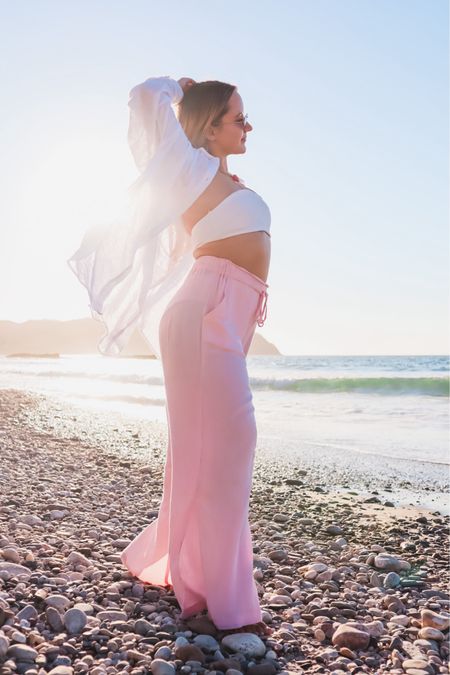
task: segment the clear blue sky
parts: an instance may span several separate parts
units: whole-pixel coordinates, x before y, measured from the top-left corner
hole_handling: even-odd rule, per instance
[[[244,155],[229,157],[228,166],[263,196],[272,211],[272,258],[269,276],[268,318],[260,333],[288,354],[448,354],[449,327],[448,134],[448,2],[444,0],[250,0],[246,2],[182,1],[15,0],[0,7],[1,80],[0,171],[3,198],[0,202],[0,320],[67,319],[89,316],[87,294],[65,262],[74,251],[88,223],[114,208],[114,196],[132,182],[137,174],[126,143],[129,89],[147,77],[164,75],[223,80],[237,85],[253,128]]]

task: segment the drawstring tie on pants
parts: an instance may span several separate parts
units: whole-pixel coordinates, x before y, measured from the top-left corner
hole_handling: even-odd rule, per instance
[[[264,325],[265,320],[267,316],[267,299],[268,295],[267,291],[263,289],[260,293],[260,300],[258,306],[257,325],[261,327]]]

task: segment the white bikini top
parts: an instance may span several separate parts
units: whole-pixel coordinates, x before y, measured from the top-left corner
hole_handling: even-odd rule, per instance
[[[246,188],[242,188],[233,192],[220,202],[216,207],[211,210],[194,225],[191,234],[193,249],[208,242],[218,240],[248,232],[265,231],[270,237],[271,214],[269,208],[262,198],[253,190]]]

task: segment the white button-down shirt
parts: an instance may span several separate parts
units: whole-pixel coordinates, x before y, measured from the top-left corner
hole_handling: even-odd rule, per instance
[[[106,331],[98,345],[99,352],[106,355],[118,355],[127,344],[135,328],[139,328],[149,344],[151,351],[160,359],[159,324],[162,314],[173,296],[181,286],[193,263],[191,237],[182,225],[181,216],[209,185],[219,169],[220,159],[211,155],[203,148],[193,148],[175,114],[172,104],[180,103],[184,91],[176,80],[166,76],[148,79],[130,90],[128,142],[140,175],[127,191],[127,201],[122,211],[113,222],[89,228],[79,248],[67,262],[88,292],[92,316],[104,324]]]

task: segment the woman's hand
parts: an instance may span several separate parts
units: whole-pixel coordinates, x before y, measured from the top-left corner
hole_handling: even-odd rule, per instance
[[[194,79],[185,77],[178,80],[178,82],[183,89],[183,93],[186,93],[187,89],[189,89],[193,84],[197,84],[196,83]]]

